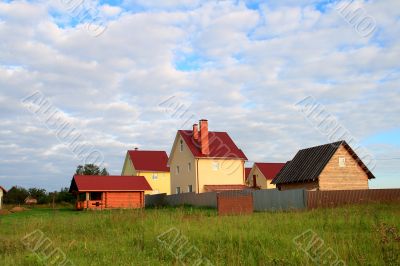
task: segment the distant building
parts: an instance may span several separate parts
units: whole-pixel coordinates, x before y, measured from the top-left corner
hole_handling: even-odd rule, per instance
[[[258,162],[253,165],[249,174],[248,183],[249,186],[254,188],[265,189],[274,189],[276,188],[275,184],[271,184],[272,181],[281,170],[284,167],[285,163],[264,163]]]
[[[2,206],[3,197],[7,192],[1,185],[0,188],[0,208],[1,210]]]
[[[359,157],[345,141],[339,141],[332,143],[318,146],[300,150],[291,161],[286,164],[272,182],[281,190],[296,189],[319,190],[348,190],[369,189],[368,180],[375,177],[369,170]]]
[[[250,167],[245,167],[245,184],[247,185],[249,184],[249,180],[250,172],[252,168]]]
[[[209,191],[236,190],[245,189],[245,169],[244,164],[247,159],[245,155],[236,145],[226,132],[214,132],[208,130],[208,121],[203,119],[199,124],[194,124],[192,130],[178,130],[173,145],[170,155],[169,162],[171,174],[171,194],[176,194],[188,192],[192,192],[201,193]]]
[[[75,175],[72,180],[69,192],[75,194],[77,198],[76,209],[80,210],[93,209],[101,210],[102,209],[125,208],[144,208],[144,191],[148,191],[152,190],[145,177],[141,176],[95,176]]]
[[[34,198],[30,196],[29,195],[26,199],[25,197],[25,201],[24,199],[25,204],[30,205],[34,205],[38,203],[37,199]]]
[[[166,151],[156,151],[140,150],[137,149],[133,150],[129,150],[126,155],[122,171],[122,176],[144,176],[152,188],[152,191],[146,191],[145,194],[154,194],[165,193],[169,195],[171,191],[170,178],[170,170],[167,165],[168,161],[168,157]]]

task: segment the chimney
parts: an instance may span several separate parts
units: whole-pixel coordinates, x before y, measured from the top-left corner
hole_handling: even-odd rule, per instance
[[[208,122],[206,119],[202,119],[201,121],[200,119],[200,140],[201,150],[202,154],[207,155],[209,155],[210,151],[209,150],[209,145],[208,126]]]
[[[196,141],[200,140],[199,139],[199,137],[198,124],[194,124],[193,127],[193,139]]]
[[[138,147],[135,147],[134,150],[137,151],[138,149]]]

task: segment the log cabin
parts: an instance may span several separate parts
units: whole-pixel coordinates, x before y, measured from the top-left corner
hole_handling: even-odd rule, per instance
[[[290,162],[289,160],[272,181],[272,184],[275,184],[279,190],[299,189],[314,190],[361,190],[369,188],[368,180],[376,178],[364,163],[347,143],[345,140],[309,148],[300,150]]]
[[[76,205],[76,210],[98,210],[120,208],[144,208],[144,192],[152,189],[144,176],[110,176],[80,175],[75,175],[72,180],[69,192],[75,194],[77,198]]]

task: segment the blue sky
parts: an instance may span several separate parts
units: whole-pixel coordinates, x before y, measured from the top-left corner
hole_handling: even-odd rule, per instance
[[[256,161],[283,162],[291,159],[299,149],[329,142],[330,138],[310,123],[310,119],[296,108],[296,103],[307,97],[312,97],[349,132],[362,148],[377,160],[373,172],[377,178],[370,183],[374,188],[400,187],[400,87],[400,2],[395,0],[379,1],[350,1],[344,11],[342,1],[228,1],[199,1],[193,0],[147,1],[142,0],[86,1],[84,5],[74,6],[75,1],[35,1],[0,1],[0,130],[0,185],[9,188],[14,185],[43,187],[52,190],[67,186],[77,165],[82,163],[82,159],[57,137],[57,131],[40,117],[32,113],[20,100],[39,91],[51,104],[52,108],[59,111],[59,120],[69,124],[82,136],[79,142],[86,147],[92,147],[102,153],[106,167],[114,174],[120,174],[126,150],[134,148],[170,150],[177,129],[187,128],[198,119],[208,118],[211,130],[227,131],[249,158],[249,165]],[[166,107],[160,104],[171,97],[174,102]],[[358,10],[361,15],[352,19],[351,12]],[[176,106],[183,106],[187,113],[180,113]]]

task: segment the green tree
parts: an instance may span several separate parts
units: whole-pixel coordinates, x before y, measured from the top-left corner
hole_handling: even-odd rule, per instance
[[[80,165],[77,168],[75,173],[78,175],[109,175],[109,174],[106,168],[104,168],[100,169],[100,167],[94,164],[85,164],[84,166]]]
[[[48,193],[47,193],[45,189],[37,188],[29,188],[28,190],[29,196],[30,196],[34,198],[38,201],[38,204],[45,204],[50,202],[50,198]]]
[[[13,186],[4,197],[4,203],[9,204],[24,204],[25,199],[29,196],[29,192],[24,188],[16,186]]]

